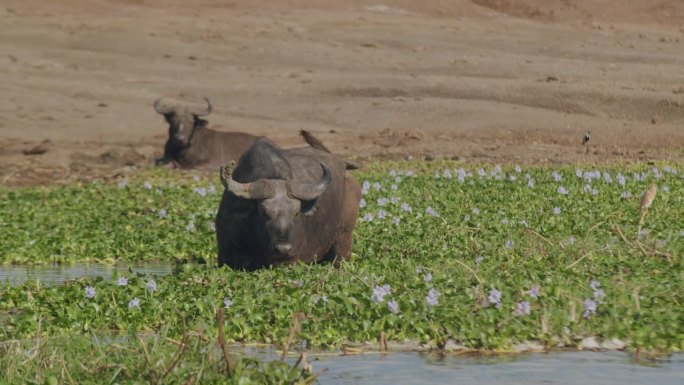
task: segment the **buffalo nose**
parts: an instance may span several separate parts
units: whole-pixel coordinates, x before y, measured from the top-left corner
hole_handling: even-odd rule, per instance
[[[288,255],[292,248],[292,245],[288,243],[282,243],[284,244],[280,244],[276,245],[276,248],[279,253],[283,255]]]

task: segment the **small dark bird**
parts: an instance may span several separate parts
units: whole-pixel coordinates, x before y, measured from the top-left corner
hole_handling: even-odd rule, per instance
[[[584,145],[588,143],[590,139],[591,133],[590,135],[590,131],[586,131],[583,137],[582,141],[582,145]]]

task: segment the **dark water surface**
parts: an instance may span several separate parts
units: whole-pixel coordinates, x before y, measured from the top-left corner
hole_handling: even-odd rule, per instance
[[[23,266],[8,266],[0,265],[0,284],[4,284],[7,282],[14,286],[19,285],[28,280],[36,280],[45,285],[52,285],[61,283],[68,280],[86,277],[101,277],[105,279],[111,279],[115,271],[122,273],[126,273],[130,267],[134,273],[140,272],[142,273],[162,275],[171,273],[174,265],[167,263],[145,263],[143,264],[108,265],[100,264],[49,265]]]

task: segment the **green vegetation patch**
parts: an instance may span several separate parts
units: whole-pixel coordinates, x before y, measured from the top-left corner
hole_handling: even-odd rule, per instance
[[[684,349],[684,265],[684,201],[682,172],[669,165],[614,169],[464,167],[456,163],[405,163],[376,165],[355,176],[363,183],[364,194],[355,235],[354,260],[337,269],[327,265],[278,267],[251,273],[214,268],[215,242],[211,224],[220,196],[219,182],[185,175],[153,174],[117,185],[95,184],[43,189],[11,190],[0,193],[0,237],[4,263],[82,260],[166,260],[193,257],[210,261],[209,265],[180,266],[173,275],[158,277],[129,273],[106,279],[84,279],[49,288],[35,282],[0,289],[0,339],[103,331],[168,331],[172,336],[184,333],[184,320],[192,330],[204,330],[208,336],[216,336],[214,316],[220,307],[226,312],[225,335],[228,340],[284,344],[290,337],[294,318],[301,319],[295,338],[312,346],[337,346],[350,341],[371,341],[383,333],[392,341],[412,340],[440,346],[450,339],[471,348],[508,349],[517,343],[536,339],[547,347],[576,346],[584,336],[623,340],[629,348],[641,347],[665,351]],[[640,212],[641,193],[654,183],[659,189],[651,207]]]

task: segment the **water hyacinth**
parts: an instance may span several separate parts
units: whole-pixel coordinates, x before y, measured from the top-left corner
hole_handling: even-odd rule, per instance
[[[512,248],[514,243],[513,242],[511,239],[507,239],[509,240],[506,240],[504,246],[508,249]]]
[[[404,212],[412,212],[412,209],[410,205],[406,203],[402,203],[400,207],[400,210]]]
[[[366,203],[365,199],[361,198],[359,202],[359,207],[362,208],[366,207],[367,203]]]
[[[129,300],[128,307],[129,309],[140,308],[140,300],[138,297],[134,297],[130,302]]]
[[[391,184],[390,189],[394,191],[397,191],[398,190],[398,186],[395,184]]]
[[[479,208],[475,207],[472,209],[472,213],[475,215],[479,215],[480,213],[480,212]]]
[[[193,191],[194,192],[201,196],[201,197],[205,197],[207,194],[207,190],[204,188],[194,188]]]
[[[85,291],[85,297],[88,298],[94,298],[96,294],[96,292],[95,288],[91,286],[87,286],[84,291]]]
[[[387,212],[384,210],[380,209],[379,211],[378,209],[377,218],[380,220],[385,219],[387,215]]]
[[[588,319],[597,312],[597,303],[595,300],[591,299],[585,299],[583,303],[584,308],[583,317],[586,319]]]
[[[518,316],[528,315],[531,314],[531,306],[529,302],[525,301],[521,301],[517,303],[516,308],[513,313]]]
[[[193,222],[189,222],[186,226],[186,231],[189,232],[194,232],[195,230],[195,224]]]
[[[572,245],[576,243],[576,238],[573,236],[571,236],[567,238],[566,243],[570,245]]]
[[[126,187],[128,182],[127,179],[123,179],[118,182],[118,188],[121,189],[125,188]]]
[[[159,217],[162,218],[166,218],[168,216],[167,211],[166,209],[162,208],[158,213]]]
[[[440,303],[439,302],[439,298],[440,294],[436,289],[432,288],[428,291],[428,293],[426,297],[426,302],[428,306],[435,306]]]
[[[128,278],[126,277],[119,277],[117,280],[116,285],[119,286],[127,286],[128,282]]]
[[[536,285],[526,292],[531,297],[535,299],[536,299],[539,297],[540,293],[540,287]]]
[[[371,222],[375,219],[374,218],[373,214],[369,213],[366,213],[362,219],[362,221],[367,222]]]
[[[432,281],[433,277],[431,273],[428,272],[423,275],[423,280],[424,282],[428,282]]]
[[[626,183],[626,178],[623,174],[619,173],[618,173],[616,177],[616,179],[618,183],[620,186],[624,186]]]
[[[378,198],[377,201],[378,206],[385,206],[388,202],[387,198],[383,198]]]
[[[381,187],[380,183],[376,182],[373,184],[373,188],[376,190],[380,190],[381,188]]]
[[[489,305],[493,305],[498,308],[501,308],[502,304],[501,303],[501,292],[494,288],[492,289],[491,289],[489,294],[488,297],[488,303]]]
[[[429,205],[426,209],[426,214],[430,215],[434,217],[439,217],[439,213],[434,209],[430,206]]]
[[[146,289],[150,292],[153,292],[157,290],[157,285],[155,280],[154,279],[150,279],[147,283],[146,285]]]
[[[527,182],[527,186],[530,188],[533,188],[535,185],[535,180],[531,178],[528,178]]]
[[[514,169],[516,173],[521,173],[522,171],[521,167],[519,165],[515,165]]]
[[[395,216],[392,219],[392,224],[398,226],[400,223],[400,218]]]
[[[229,309],[233,304],[233,301],[227,298],[224,298],[223,300],[223,304],[225,309]]]
[[[561,213],[561,209],[558,207],[554,207],[552,210],[553,214],[555,215],[559,215]]]
[[[395,196],[392,196],[390,199],[390,203],[395,204],[397,204],[399,202],[399,198]]]
[[[382,286],[376,286],[373,288],[373,292],[370,299],[377,303],[381,302],[383,301],[385,296],[389,295],[391,293],[391,289],[390,285],[386,284]]]
[[[562,180],[562,176],[556,171],[554,170],[552,173],[552,177],[554,180],[554,181],[558,182]]]
[[[388,308],[393,314],[398,314],[400,311],[399,305],[395,299],[391,299],[388,303],[387,302]]]
[[[475,260],[476,265],[478,265],[483,261],[484,257],[485,256],[480,255],[476,257]]]
[[[569,194],[568,190],[564,187],[563,186],[559,186],[557,190],[558,193],[562,195],[566,195]]]

